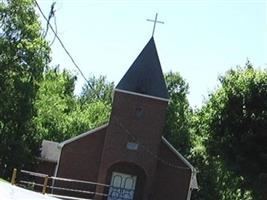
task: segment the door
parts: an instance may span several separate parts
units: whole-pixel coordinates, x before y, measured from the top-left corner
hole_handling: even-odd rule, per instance
[[[134,199],[134,195],[137,177],[127,174],[115,172],[113,172],[112,175],[109,191],[108,197],[107,200],[132,200]]]

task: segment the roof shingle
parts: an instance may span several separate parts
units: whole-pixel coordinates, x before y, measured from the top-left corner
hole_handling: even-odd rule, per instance
[[[160,63],[155,44],[153,36],[139,55],[125,74],[116,87],[118,89],[138,93],[158,97],[166,99],[169,99],[169,97],[165,82]]]

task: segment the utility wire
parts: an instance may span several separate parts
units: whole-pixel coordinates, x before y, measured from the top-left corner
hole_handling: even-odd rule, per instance
[[[69,52],[66,48],[64,44],[52,26],[47,18],[44,14],[42,10],[37,1],[38,0],[33,0],[41,14],[46,21],[49,27],[52,31],[62,47],[71,60],[75,67],[76,67],[83,78],[89,86],[91,89],[97,96],[99,99],[99,96],[94,89],[90,83],[87,79],[82,71]]]
[[[52,17],[54,18],[54,28],[56,33],[55,35],[54,33],[54,36],[52,42],[50,42],[49,46],[52,46],[55,41],[56,37],[56,34],[59,34],[58,33],[57,28],[56,17],[55,12],[56,14],[55,6],[56,2],[53,2],[51,6],[48,18],[48,21],[49,23]],[[47,34],[49,29],[49,25],[48,22],[46,28],[46,32],[44,36],[45,38]]]
[[[47,34],[49,29],[49,25],[51,18],[55,16],[55,10],[54,9],[56,2],[53,2],[51,6],[48,18],[46,28],[46,30],[43,36],[44,37],[46,37]]]
[[[57,26],[56,17],[54,14],[54,21],[55,31],[57,34]],[[52,46],[54,44],[56,37],[55,33],[54,36],[54,37],[52,41],[49,45],[50,46]]]
[[[191,168],[187,167],[184,167],[178,166],[167,161],[161,158],[157,155],[156,155],[148,148],[139,141],[137,139],[135,135],[131,134],[131,132],[125,127],[123,125],[116,117],[115,119],[118,124],[127,134],[129,136],[135,141],[148,153],[156,159],[160,161],[164,164],[168,166],[173,168],[187,170]],[[73,58],[66,48],[62,41],[59,37],[56,32],[53,28],[49,21],[44,14],[36,0],[34,0],[35,3],[40,12],[50,28],[55,35],[55,37],[56,37],[67,54],[76,68],[77,68],[84,79],[92,90],[93,91],[95,92],[98,97],[99,97],[92,86],[86,78],[81,70],[74,60]]]

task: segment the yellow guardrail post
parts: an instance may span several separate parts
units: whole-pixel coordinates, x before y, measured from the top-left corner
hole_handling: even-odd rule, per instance
[[[17,170],[15,167],[13,170],[11,181],[11,184],[14,185],[15,185],[16,182]]]
[[[44,183],[42,191],[42,194],[45,194],[46,192],[46,190],[48,182],[48,176],[45,176],[44,179]]]

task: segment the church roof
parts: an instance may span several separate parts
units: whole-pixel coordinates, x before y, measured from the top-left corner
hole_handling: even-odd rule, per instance
[[[197,171],[186,158],[183,157],[182,154],[179,153],[167,140],[167,139],[162,136],[162,140],[165,145],[177,156],[181,159],[183,163],[191,169],[191,174],[192,172],[190,183],[190,188],[193,189],[199,189],[197,179]]]
[[[146,45],[142,51],[125,74],[116,87],[116,89],[137,93],[157,97],[167,99],[169,99],[169,97],[165,82],[160,63],[155,44],[153,36]]]

